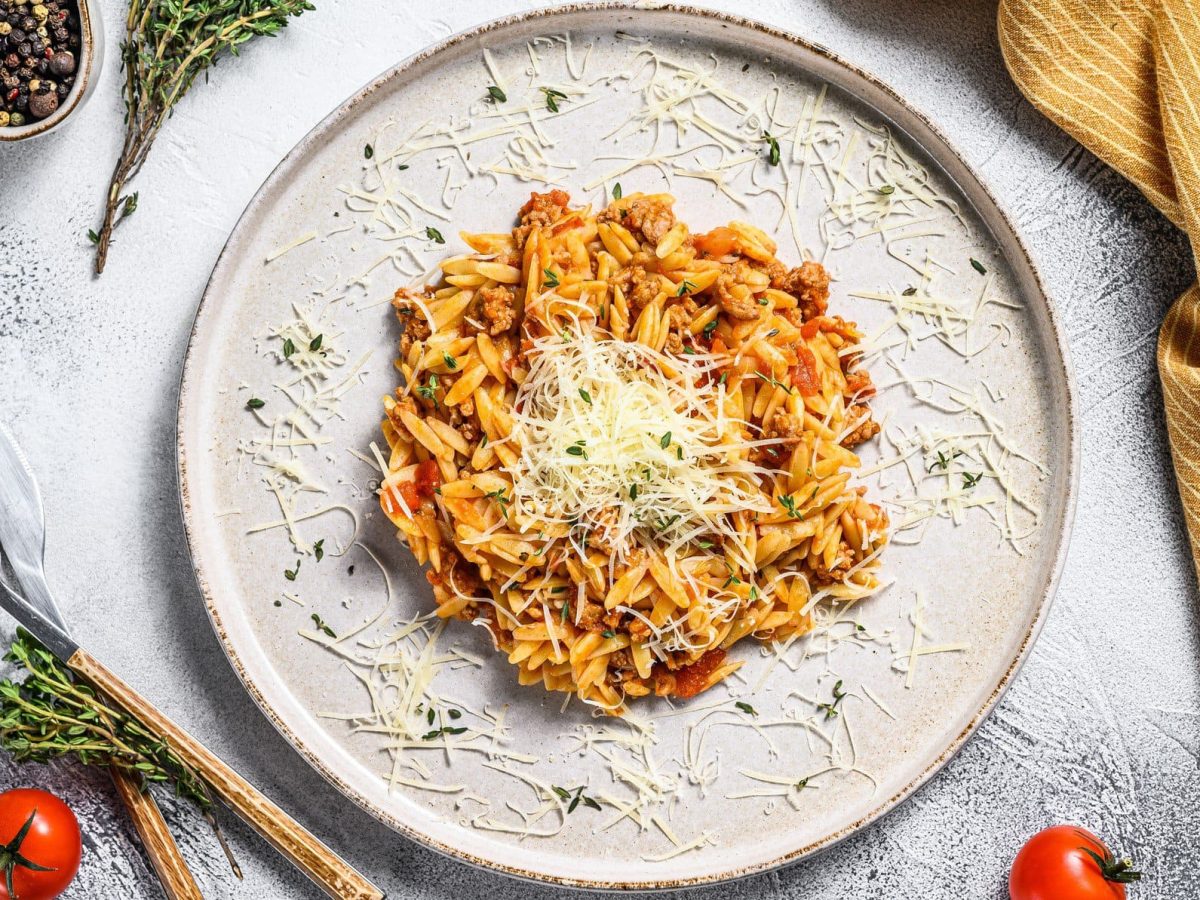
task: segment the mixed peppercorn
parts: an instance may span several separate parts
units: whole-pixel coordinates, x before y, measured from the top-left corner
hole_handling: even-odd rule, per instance
[[[42,0],[32,3],[27,0],[0,0],[0,127],[25,125],[32,120],[44,119],[54,113],[69,93],[74,83],[81,40],[79,15],[74,3],[67,0]]]

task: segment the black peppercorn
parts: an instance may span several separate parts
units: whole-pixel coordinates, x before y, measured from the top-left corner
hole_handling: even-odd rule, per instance
[[[59,103],[58,95],[51,91],[36,93],[30,96],[28,107],[30,114],[37,119],[42,119],[47,117],[57,110]]]
[[[74,72],[76,67],[75,57],[70,51],[60,50],[53,55],[49,61],[49,68],[55,75],[62,76],[70,74]]]

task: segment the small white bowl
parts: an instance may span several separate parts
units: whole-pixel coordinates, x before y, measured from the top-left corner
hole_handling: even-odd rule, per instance
[[[93,92],[102,66],[104,53],[104,35],[98,7],[90,0],[77,0],[80,24],[80,48],[75,82],[67,96],[56,111],[44,119],[30,121],[23,125],[0,127],[0,142],[16,142],[46,134],[58,128],[72,113],[83,105]]]

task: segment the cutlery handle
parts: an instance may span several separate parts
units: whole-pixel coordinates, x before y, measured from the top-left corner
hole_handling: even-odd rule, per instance
[[[160,809],[148,790],[144,790],[139,778],[131,772],[114,767],[110,770],[118,792],[139,835],[168,900],[203,900],[203,896],[177,845],[168,829]]]
[[[168,741],[179,757],[196,770],[239,816],[286,858],[300,869],[331,897],[341,900],[383,900],[382,892],[188,733],[175,724],[104,665],[80,647],[67,662],[68,666],[127,712]]]

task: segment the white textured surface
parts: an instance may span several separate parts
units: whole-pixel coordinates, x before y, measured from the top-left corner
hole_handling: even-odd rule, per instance
[[[994,34],[995,3],[936,2],[865,0],[788,0],[720,5],[801,33],[887,80],[932,117],[1005,201],[1031,246],[1065,321],[1079,380],[1083,443],[1080,497],[1073,548],[1055,608],[1028,665],[992,719],[941,776],[894,815],[809,864],[700,894],[745,898],[1004,897],[1007,865],[1025,835],[1054,821],[1073,821],[1094,828],[1137,857],[1148,874],[1134,897],[1184,898],[1200,895],[1200,608],[1167,453],[1153,359],[1154,338],[1165,307],[1193,276],[1185,241],[1128,185],[1046,122],[1020,98],[1003,69]],[[178,371],[194,309],[214,258],[244,204],[283,153],[345,95],[400,58],[458,29],[531,5],[519,1],[448,0],[434,11],[382,12],[383,5],[326,1],[272,44],[227,64],[176,113],[140,179],[141,209],[120,233],[105,277],[93,282],[86,239],[120,138],[116,66],[109,66],[97,95],[70,128],[37,143],[0,149],[0,414],[12,422],[43,482],[50,522],[49,574],[73,624],[100,656],[384,887],[390,897],[549,897],[552,893],[451,863],[390,833],[327,787],[272,730],[241,689],[209,628],[190,572],[177,508],[173,442]],[[85,864],[69,898],[157,897],[158,891],[104,776],[72,766],[18,768],[0,759],[0,787],[35,782],[61,793],[78,810],[85,829]],[[168,815],[187,832],[184,847],[208,897],[308,897],[316,893],[245,828],[226,821],[247,882],[235,884],[203,823],[182,808]],[[103,3],[113,47],[123,4]]]

